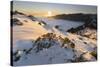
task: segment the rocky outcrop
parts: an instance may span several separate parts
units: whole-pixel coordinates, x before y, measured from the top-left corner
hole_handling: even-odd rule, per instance
[[[11,20],[11,27],[17,25],[21,26],[22,25],[24,24],[21,22],[19,22],[21,21],[16,18],[14,18],[12,19]]]

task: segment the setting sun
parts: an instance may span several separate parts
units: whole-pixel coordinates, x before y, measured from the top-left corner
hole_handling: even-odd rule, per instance
[[[52,12],[50,11],[48,11],[48,16],[52,16]]]

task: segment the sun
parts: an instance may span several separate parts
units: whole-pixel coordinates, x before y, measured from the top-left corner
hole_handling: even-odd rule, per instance
[[[52,16],[52,12],[50,11],[48,11],[48,16]]]

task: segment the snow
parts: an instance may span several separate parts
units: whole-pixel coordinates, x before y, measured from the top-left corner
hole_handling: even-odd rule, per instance
[[[32,42],[31,40],[17,40],[19,41],[15,41],[17,42],[15,43],[13,48],[15,48],[13,50],[14,52],[18,50],[20,50],[27,49],[27,50],[31,48],[33,43]]]
[[[13,26],[13,52],[14,54],[17,50],[18,52],[18,54],[16,54],[21,56],[19,60],[17,62],[13,61],[14,66],[27,65],[34,65],[47,64],[62,63],[66,63],[71,62],[71,60],[77,59],[75,58],[78,57],[82,54],[85,53],[87,53],[83,55],[84,58],[89,61],[92,61],[97,60],[89,53],[96,50],[93,49],[97,47],[97,43],[96,40],[94,40],[90,38],[84,37],[80,35],[76,34],[74,34],[66,32],[69,29],[73,27],[74,28],[79,26],[83,24],[82,22],[78,22],[63,20],[54,19],[44,18],[39,18],[35,21],[33,21],[26,16],[24,15],[16,14],[18,15],[14,15],[13,18],[16,18],[20,20],[23,24],[22,26],[17,26],[19,25]],[[46,48],[42,50],[37,53],[35,51],[33,47],[34,43],[34,42],[37,38],[42,36],[42,35],[47,33],[51,33],[51,32],[55,34],[56,34],[57,37],[60,36],[63,38],[67,37],[69,40],[75,44],[75,48],[67,48],[61,47],[61,43],[55,44],[49,48],[47,50]],[[86,31],[82,34],[93,34],[90,36],[95,37],[96,35],[96,31],[92,30],[94,31],[88,30],[89,32],[87,33]],[[41,21],[37,21],[40,20],[44,21],[47,25],[41,25],[37,24]],[[30,50],[28,49],[33,48],[30,52],[31,53],[27,54],[22,50],[26,49],[24,50]],[[56,25],[60,26],[59,27],[59,29],[55,28]],[[26,20],[27,22],[24,21]],[[66,45],[68,45],[67,43]],[[75,57],[73,56],[77,56]],[[75,51],[77,52],[74,52]]]
[[[33,21],[26,17],[24,16],[23,18],[23,15],[15,15],[14,18],[16,18],[20,20],[20,21],[24,23],[24,25],[20,26],[14,26],[13,29],[13,45],[15,48],[13,49],[16,49],[15,45],[16,46],[19,48],[21,48],[19,46],[23,47],[24,48],[26,48],[20,45],[23,45],[23,43],[25,47],[25,42],[29,47],[29,45],[28,44],[31,44],[29,43],[27,44],[26,42],[28,40],[34,40],[38,38],[40,36],[46,33],[47,33],[46,29],[45,29],[41,26],[36,23],[34,23],[38,21]],[[25,21],[22,20],[27,20],[27,24]]]
[[[76,49],[81,51],[86,52],[93,51],[94,47],[95,49],[97,42],[96,44],[96,40],[95,42],[90,39],[83,37],[82,37],[81,36],[69,33],[68,36],[68,37],[70,40],[74,40],[74,43],[78,45],[75,46]],[[80,37],[83,39],[81,40],[77,37]],[[86,42],[88,44],[83,43]]]
[[[20,61],[16,62],[15,65],[18,65],[16,64],[21,65],[31,65],[44,64],[50,64],[54,63],[52,64],[57,63],[64,63],[68,61],[64,61],[68,59],[73,59],[74,54],[72,50],[70,49],[68,49],[60,48],[59,45],[54,45],[56,46],[53,46],[47,50],[48,49],[45,49],[39,52],[40,53],[35,53],[29,54],[26,56],[25,55],[21,57]],[[27,59],[25,61],[25,56]]]
[[[80,22],[70,21],[66,20],[56,19],[44,18],[38,18],[47,23],[47,25],[48,25],[52,28],[56,26],[57,24],[62,30],[66,31],[71,28],[73,27],[74,28],[84,24],[85,23]]]

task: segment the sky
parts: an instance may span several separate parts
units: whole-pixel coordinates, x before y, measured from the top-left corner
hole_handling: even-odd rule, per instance
[[[96,14],[97,12],[97,6],[87,5],[79,5],[65,4],[51,3],[36,2],[26,1],[14,1],[13,4],[13,11],[17,10],[18,11],[22,12],[26,14],[30,14],[36,16],[45,16],[50,15],[65,14],[80,13],[82,13],[89,14],[87,13],[92,14]]]

